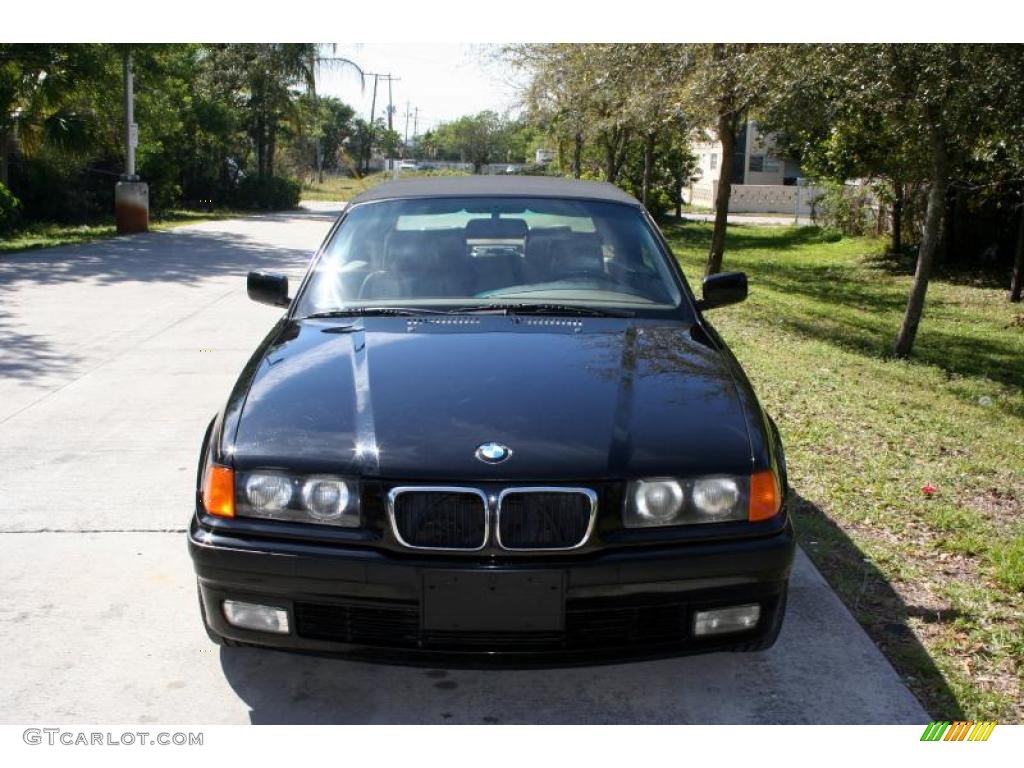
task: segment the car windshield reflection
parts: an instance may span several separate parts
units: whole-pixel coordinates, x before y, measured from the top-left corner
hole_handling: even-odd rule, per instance
[[[395,199],[353,207],[327,244],[299,300],[295,315],[304,317],[367,307],[437,308],[518,307],[535,304],[642,311],[679,309],[682,295],[664,252],[638,207],[600,201],[533,198],[474,198]]]

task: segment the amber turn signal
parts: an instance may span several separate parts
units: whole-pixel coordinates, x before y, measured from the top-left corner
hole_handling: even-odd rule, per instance
[[[204,480],[202,495],[203,505],[208,514],[230,518],[235,516],[234,503],[234,474],[232,469],[210,463],[207,468]]]
[[[778,480],[774,472],[770,470],[765,470],[752,475],[750,481],[749,511],[748,518],[750,522],[762,521],[774,517],[779,511],[781,504],[781,491]]]

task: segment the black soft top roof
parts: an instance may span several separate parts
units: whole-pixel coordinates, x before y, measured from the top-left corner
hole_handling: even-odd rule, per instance
[[[616,202],[639,206],[639,201],[610,183],[541,176],[506,176],[474,175],[476,176],[424,177],[395,180],[381,183],[361,193],[349,202],[354,204],[380,200],[431,197],[478,197],[498,196],[582,199]]]

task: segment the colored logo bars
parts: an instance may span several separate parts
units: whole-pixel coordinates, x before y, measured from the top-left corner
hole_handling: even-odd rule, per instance
[[[934,721],[929,723],[921,737],[920,741],[987,741],[997,723],[991,721],[981,721],[977,722],[967,721]]]

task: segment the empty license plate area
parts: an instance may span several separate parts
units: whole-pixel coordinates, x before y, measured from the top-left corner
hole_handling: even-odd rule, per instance
[[[547,571],[524,573],[512,571],[425,571],[423,575],[423,627],[424,631],[451,632],[549,632],[564,630],[565,599],[564,574],[560,571]]]

